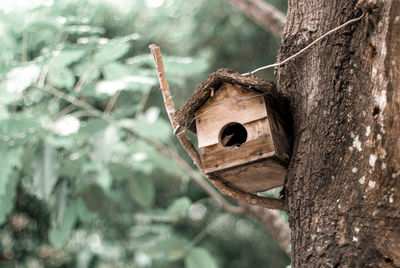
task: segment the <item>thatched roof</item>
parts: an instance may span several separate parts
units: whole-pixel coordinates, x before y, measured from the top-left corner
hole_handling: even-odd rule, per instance
[[[196,127],[193,119],[195,111],[205,103],[210,96],[211,90],[212,89],[216,90],[225,82],[241,86],[242,88],[263,93],[267,96],[275,98],[281,95],[277,91],[274,82],[263,79],[254,75],[244,76],[238,73],[228,69],[219,69],[217,72],[210,74],[204,82],[198,86],[193,94],[186,102],[183,106],[174,113],[174,118],[179,125],[196,133]]]

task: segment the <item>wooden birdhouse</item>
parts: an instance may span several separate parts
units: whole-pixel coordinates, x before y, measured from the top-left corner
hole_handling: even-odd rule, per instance
[[[199,85],[194,93],[187,101],[174,115],[175,119],[180,125],[194,132],[197,136],[199,149],[204,171],[210,178],[227,182],[239,190],[252,193],[266,190],[283,184],[290,157],[291,148],[290,129],[291,124],[289,115],[287,102],[276,90],[274,83],[255,76],[244,76],[226,69],[220,69],[215,73],[211,74],[203,84]]]

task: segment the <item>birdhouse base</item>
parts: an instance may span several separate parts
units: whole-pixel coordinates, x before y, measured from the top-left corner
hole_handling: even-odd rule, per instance
[[[285,176],[287,172],[286,168],[281,165],[273,159],[269,158],[270,159],[265,159],[235,167],[224,170],[209,173],[210,177],[223,181],[228,182],[233,186],[238,189],[247,192],[251,193],[265,191],[272,188],[282,185],[284,181]]]

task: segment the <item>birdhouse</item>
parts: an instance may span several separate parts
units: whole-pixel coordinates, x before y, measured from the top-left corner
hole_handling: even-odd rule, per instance
[[[228,182],[237,189],[251,193],[263,191],[283,184],[289,162],[291,149],[290,129],[291,125],[287,102],[276,89],[274,83],[255,76],[243,76],[230,70],[220,69],[215,73],[211,74],[203,84],[199,85],[194,93],[187,101],[174,115],[176,121],[183,127],[197,134],[199,152],[205,173],[212,179]]]

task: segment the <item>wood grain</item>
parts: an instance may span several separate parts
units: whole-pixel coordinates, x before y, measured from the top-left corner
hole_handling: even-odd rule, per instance
[[[238,147],[225,148],[204,154],[201,155],[201,157],[205,173],[207,174],[219,170],[221,170],[256,161],[265,158],[273,156],[275,153],[272,142],[272,139],[270,135],[266,135],[268,136],[261,137],[255,140],[247,142]]]
[[[225,83],[220,89],[216,90],[214,97],[209,99],[195,114],[196,118],[196,124],[198,141],[199,147],[203,147],[219,143],[219,133],[222,128],[229,123],[235,122],[243,124],[257,120],[266,117],[267,115],[264,98],[255,92],[250,91],[246,91],[230,84]],[[245,100],[238,100],[238,98],[244,98],[253,97]]]

